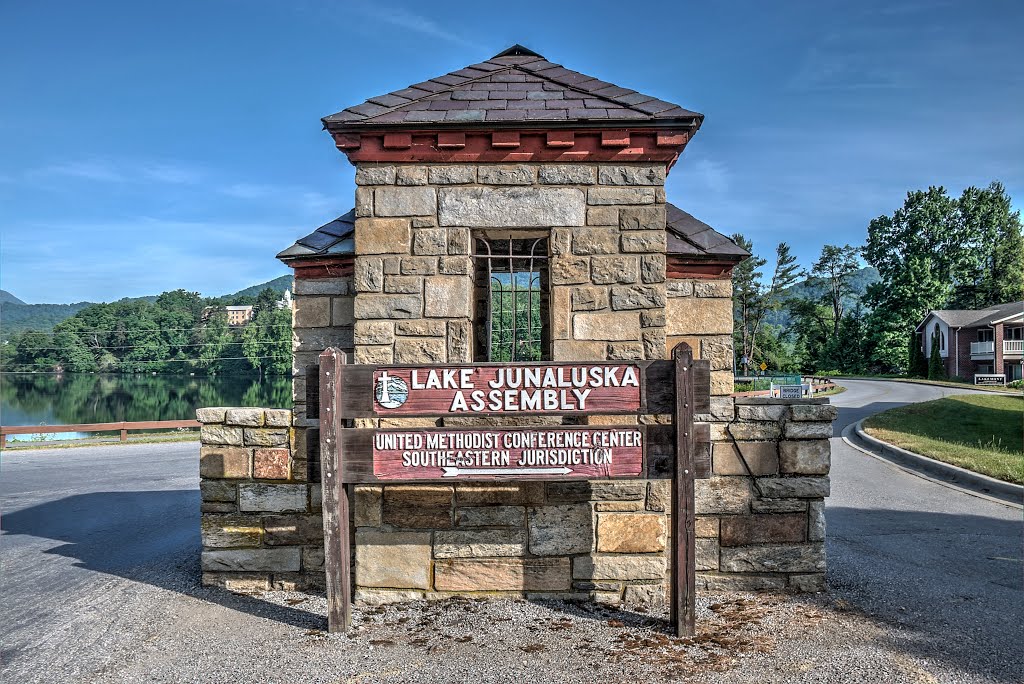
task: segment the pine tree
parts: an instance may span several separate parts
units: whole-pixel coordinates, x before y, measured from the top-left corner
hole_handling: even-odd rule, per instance
[[[929,358],[927,375],[929,380],[941,380],[947,377],[945,366],[941,358],[939,350],[940,340],[940,333],[937,329],[932,333],[931,344],[931,349]]]

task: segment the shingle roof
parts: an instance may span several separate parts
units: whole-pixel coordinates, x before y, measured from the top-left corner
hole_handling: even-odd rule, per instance
[[[353,208],[347,213],[320,227],[312,233],[298,240],[290,247],[277,254],[277,258],[287,261],[296,258],[343,254],[352,254],[354,250],[354,232],[355,212]]]
[[[667,254],[701,257],[716,257],[741,260],[751,255],[740,247],[731,239],[686,212],[667,202],[666,206],[668,239]]]
[[[934,316],[952,327],[977,327],[989,325],[995,322],[1010,318],[1024,317],[1024,301],[996,305],[978,310],[934,310],[922,321],[922,325],[927,321],[929,317]]]
[[[668,254],[701,257],[715,257],[741,260],[749,255],[729,238],[671,204],[666,204],[667,216]],[[354,209],[322,226],[312,233],[298,240],[295,244],[279,253],[276,258],[287,260],[333,255],[346,255],[355,253],[353,236],[355,218]]]
[[[698,128],[704,116],[671,103],[564,68],[521,46],[517,45],[485,61],[378,97],[323,118],[324,126],[330,129],[435,125],[516,124],[527,122],[542,122],[556,125],[560,122],[623,123],[634,126],[645,122]]]

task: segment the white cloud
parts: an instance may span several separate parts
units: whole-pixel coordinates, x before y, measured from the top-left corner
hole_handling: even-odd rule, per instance
[[[365,3],[361,2],[351,7],[356,11],[376,21],[390,24],[422,35],[447,41],[452,43],[477,49],[484,49],[480,43],[471,40],[442,26],[437,22],[430,18],[399,7]]]

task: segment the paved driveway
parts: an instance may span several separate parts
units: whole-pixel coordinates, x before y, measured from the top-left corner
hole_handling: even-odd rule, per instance
[[[346,681],[337,674],[373,671],[372,652],[316,636],[324,621],[312,608],[231,595],[198,587],[198,445],[178,443],[3,452],[0,471],[0,682],[162,681]],[[919,672],[922,681],[1018,682],[1024,669],[1021,512],[912,476],[849,447],[833,439],[833,494],[827,503],[829,574],[834,597],[867,614],[872,632],[857,634],[856,648],[845,648],[844,640],[855,641],[844,622],[828,622],[837,633],[817,631],[818,645],[781,646],[774,655],[748,660],[723,678],[729,681],[905,681],[891,672]],[[871,412],[956,392],[950,389],[876,381],[843,381],[850,391],[833,398],[841,410],[837,430]],[[571,681],[586,681],[591,663],[583,650]],[[441,672],[452,655],[423,657]],[[532,678],[536,681],[566,681],[549,669]]]

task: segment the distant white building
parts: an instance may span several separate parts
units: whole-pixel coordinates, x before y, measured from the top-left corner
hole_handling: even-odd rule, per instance
[[[282,309],[291,309],[292,305],[292,301],[291,294],[289,289],[285,289],[283,293],[282,299],[278,300],[277,304],[277,308]]]

